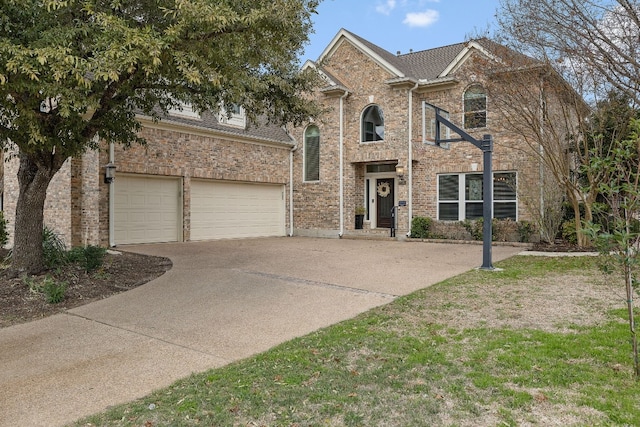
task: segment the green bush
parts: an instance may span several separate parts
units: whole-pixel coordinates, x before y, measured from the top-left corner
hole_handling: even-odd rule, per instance
[[[68,282],[56,282],[55,279],[49,276],[45,276],[40,283],[37,282],[33,279],[27,279],[27,282],[31,291],[43,294],[47,303],[54,304],[61,302],[65,299],[66,291],[68,286]]]
[[[521,242],[525,242],[526,243],[530,242],[531,237],[535,232],[535,225],[528,221],[518,221],[517,226],[518,234]]]
[[[8,243],[7,220],[4,217],[3,211],[0,211],[0,246],[3,247]]]
[[[58,283],[51,279],[42,285],[42,291],[44,295],[47,302],[51,304],[56,304],[63,301],[65,298],[66,291],[68,286],[67,282],[62,282]]]
[[[88,272],[96,270],[101,267],[106,253],[106,248],[91,245],[84,248],[84,257],[82,267]]]
[[[412,219],[411,228],[411,237],[416,238],[427,238],[431,237],[431,230],[433,221],[431,218],[418,216]]]
[[[466,219],[461,223],[464,227],[471,235],[472,239],[477,240],[483,240],[483,225],[484,221],[482,217],[476,220],[472,220]]]
[[[571,220],[563,222],[561,232],[562,237],[565,242],[572,244],[577,244],[577,235],[576,228],[574,220]]]
[[[43,229],[43,235],[42,239],[44,260],[46,267],[51,268],[65,263],[66,259],[66,248],[62,239],[51,229],[45,225]]]
[[[87,272],[95,271],[102,266],[105,254],[106,254],[106,248],[90,245],[85,247],[76,247],[67,252],[66,256],[66,260],[68,263],[77,264]]]

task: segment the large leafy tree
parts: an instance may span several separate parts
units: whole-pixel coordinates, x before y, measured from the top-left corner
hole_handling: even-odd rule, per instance
[[[214,110],[234,104],[243,105],[250,116],[266,115],[273,121],[296,124],[315,114],[317,109],[303,97],[314,86],[312,77],[299,72],[298,58],[311,30],[311,14],[315,13],[319,0],[0,0],[0,143],[4,149],[16,145],[20,164],[18,175],[20,194],[17,202],[12,271],[37,272],[43,268],[42,249],[43,206],[50,181],[66,160],[98,146],[100,141],[125,144],[144,143],[138,134],[140,126],[135,117],[140,112],[159,118],[170,108],[188,102],[198,110]]]

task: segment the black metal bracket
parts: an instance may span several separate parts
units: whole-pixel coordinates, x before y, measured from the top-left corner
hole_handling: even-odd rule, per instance
[[[483,262],[480,269],[487,270],[494,270],[492,263],[492,216],[493,194],[492,164],[493,138],[491,134],[484,134],[482,140],[476,139],[459,127],[441,115],[442,109],[431,104],[425,103],[435,110],[435,142],[437,146],[443,143],[467,141],[483,151]],[[457,138],[442,140],[440,137],[440,123],[461,136]]]

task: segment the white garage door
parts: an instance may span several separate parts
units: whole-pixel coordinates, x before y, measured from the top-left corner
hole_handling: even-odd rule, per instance
[[[115,181],[114,232],[115,244],[166,242],[174,242],[180,240],[182,229],[180,221],[181,213],[180,180],[175,178],[143,177],[118,175]]]
[[[281,185],[266,185],[192,180],[191,185],[191,240],[201,240],[229,238],[284,236],[285,232],[284,199],[283,194],[285,188]]]

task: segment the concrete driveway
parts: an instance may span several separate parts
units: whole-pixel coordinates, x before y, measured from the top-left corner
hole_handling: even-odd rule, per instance
[[[0,426],[58,426],[103,410],[109,406],[139,398],[192,373],[218,367],[266,350],[282,342],[352,317],[371,308],[388,303],[398,296],[407,294],[481,265],[482,245],[470,245],[358,240],[295,238],[270,238],[191,243],[126,246],[127,251],[170,257],[174,267],[161,277],[131,291],[77,308],[45,319],[0,330]],[[500,246],[493,248],[493,261],[501,260],[520,252],[521,248]]]

